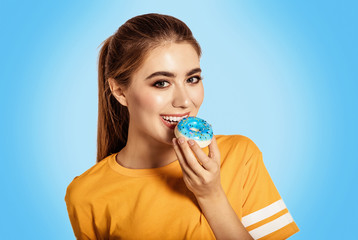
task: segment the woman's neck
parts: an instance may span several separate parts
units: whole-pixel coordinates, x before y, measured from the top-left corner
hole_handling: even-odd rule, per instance
[[[177,159],[175,152],[172,145],[159,142],[155,140],[149,141],[146,139],[140,138],[136,138],[136,139],[128,137],[127,144],[117,155],[116,161],[122,166],[127,168],[136,169],[143,169],[156,168],[168,165],[169,164]]]

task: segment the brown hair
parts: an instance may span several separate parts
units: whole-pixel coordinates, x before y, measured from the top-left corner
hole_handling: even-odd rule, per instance
[[[99,54],[98,75],[98,95],[99,99],[98,106],[97,154],[97,163],[109,155],[120,151],[126,144],[128,135],[129,119],[129,113],[127,107],[120,104],[112,94],[108,81],[109,78],[113,78],[117,83],[125,89],[129,87],[131,82],[131,77],[136,70],[140,67],[144,60],[146,55],[152,49],[168,42],[173,42],[178,43],[183,42],[187,42],[191,44],[197,52],[199,57],[201,56],[201,47],[193,36],[191,31],[185,23],[178,19],[171,16],[151,13],[137,16],[130,19],[126,22],[111,36],[104,41]]]

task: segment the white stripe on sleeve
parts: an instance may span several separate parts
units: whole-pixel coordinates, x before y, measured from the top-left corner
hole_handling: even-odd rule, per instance
[[[257,228],[249,232],[251,236],[255,239],[258,239],[263,237],[269,234],[282,228],[292,222],[293,222],[293,219],[289,212],[280,217]]]
[[[272,216],[277,213],[286,208],[286,206],[282,199],[279,200],[273,203],[268,206],[261,209],[245,216],[242,219],[242,224],[246,227],[250,226],[271,216]]]

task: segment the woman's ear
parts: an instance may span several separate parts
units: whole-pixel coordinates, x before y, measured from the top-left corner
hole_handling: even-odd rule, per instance
[[[109,86],[113,96],[118,100],[121,105],[126,106],[127,106],[127,102],[126,98],[124,94],[124,92],[121,87],[117,83],[115,79],[111,78],[108,79]]]

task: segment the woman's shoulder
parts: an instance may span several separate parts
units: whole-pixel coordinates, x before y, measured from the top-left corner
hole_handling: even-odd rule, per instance
[[[253,140],[246,136],[237,134],[235,135],[215,135],[216,140],[219,147],[220,148],[228,148],[232,149],[233,148],[246,149],[246,150],[251,152],[260,151],[258,147]]]
[[[262,153],[260,150],[251,138],[241,135],[215,135],[222,160],[221,158],[222,164],[222,168],[225,164],[225,166],[230,166],[225,168],[230,171],[240,169],[254,156],[258,156]]]
[[[99,162],[96,163],[91,167],[81,174],[77,176],[75,176],[68,186],[67,186],[65,198],[66,202],[71,201],[72,203],[77,201],[82,198],[82,197],[87,195],[93,188],[96,188],[96,183],[97,185],[106,174],[105,171],[107,171],[108,166],[107,161],[108,161],[110,156],[109,156]]]

